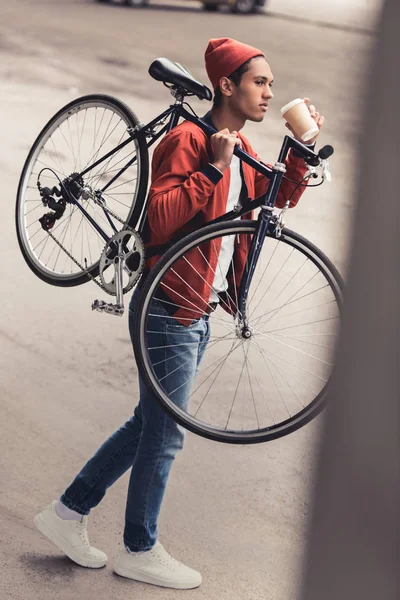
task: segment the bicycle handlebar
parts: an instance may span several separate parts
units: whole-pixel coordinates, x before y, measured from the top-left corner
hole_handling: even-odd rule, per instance
[[[334,152],[334,148],[330,145],[326,145],[319,150],[318,154],[297,140],[286,135],[282,148],[281,153],[284,152],[285,145],[287,149],[292,148],[301,153],[304,159],[307,164],[314,167],[319,166],[322,161],[328,159]]]
[[[290,148],[293,148],[301,154],[307,164],[311,166],[319,166],[321,162],[328,159],[333,154],[334,150],[331,145],[327,145],[320,149],[318,154],[297,140],[289,136],[285,136],[278,162],[284,162],[285,159]],[[273,171],[273,169],[263,163],[261,163],[238,146],[235,146],[234,153],[237,157],[268,177],[270,177]],[[194,120],[209,137],[218,131],[200,119]]]

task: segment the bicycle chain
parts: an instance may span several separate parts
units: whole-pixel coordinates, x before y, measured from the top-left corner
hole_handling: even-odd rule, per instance
[[[84,273],[95,283],[105,292],[110,295],[111,295],[99,281],[93,276],[92,276],[90,272],[81,265],[55,237],[50,231],[47,231],[48,234],[54,241],[67,255],[81,270]]]
[[[109,208],[104,205],[99,203],[99,206],[105,210],[112,216],[117,220],[124,225],[124,229],[131,229],[130,227],[126,225],[126,222],[122,219],[113,211]]]
[[[67,255],[88,277],[92,281],[106,293],[112,296],[113,294],[108,291],[89,271],[81,265],[57,239],[50,231],[47,231],[48,234],[54,241]],[[119,217],[115,212],[101,204],[101,207],[109,213],[113,217],[117,220],[124,225],[124,229],[134,232],[132,228],[126,225],[125,221]]]

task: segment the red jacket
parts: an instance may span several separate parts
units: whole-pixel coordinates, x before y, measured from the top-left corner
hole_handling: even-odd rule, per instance
[[[209,163],[212,159],[210,142],[205,133],[194,123],[184,121],[165,136],[155,150],[152,162],[151,185],[149,193],[147,227],[145,233],[146,248],[166,244],[174,237],[183,235],[198,229],[210,221],[226,213],[226,207],[230,182],[230,168],[226,169],[222,177]],[[185,261],[181,259],[163,280],[163,291],[172,301],[180,306],[174,316],[183,324],[188,324],[203,314],[208,302],[217,262],[221,239],[201,245],[201,253],[195,249],[190,251],[193,268]],[[242,163],[243,176],[249,198],[254,199],[262,195],[268,187],[270,181],[247,164]],[[249,247],[248,240],[238,239],[235,244],[235,273],[231,278],[235,277],[238,290]],[[304,160],[293,155],[291,150],[286,161],[287,176],[295,181],[302,181],[307,169]],[[283,179],[275,205],[282,208],[295,187],[293,183]],[[246,138],[239,133],[243,150],[259,160]],[[305,188],[298,187],[289,203],[291,207],[296,205]],[[160,257],[153,256],[147,260],[146,266],[151,269]],[[252,212],[241,218],[253,218]],[[223,301],[222,306],[232,312]]]

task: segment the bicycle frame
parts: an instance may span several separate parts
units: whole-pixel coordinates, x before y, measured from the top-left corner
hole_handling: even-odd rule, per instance
[[[258,226],[250,248],[247,268],[242,278],[238,298],[239,318],[245,330],[247,328],[246,309],[247,296],[258,259],[271,222],[274,218],[273,209],[283,176],[286,170],[285,161],[290,149],[296,149],[309,164],[317,164],[318,156],[311,150],[293,138],[285,136],[279,155],[278,161],[271,168],[257,160],[237,146],[234,150],[234,154],[241,160],[249,165],[270,180],[267,192],[259,198],[245,202],[241,209],[237,211],[230,211],[206,224],[228,221],[235,219],[257,208],[262,207],[258,219]],[[200,127],[209,137],[217,131],[198,117],[186,110],[183,105],[183,97],[176,93],[176,102],[165,111],[147,124],[142,124],[129,131],[130,137],[73,178],[72,181],[82,177],[130,143],[142,136],[145,140],[147,148],[151,147],[160,137],[175,127],[181,118],[191,121]],[[83,214],[107,243],[110,239],[96,222],[70,193],[64,189],[70,200]],[[102,195],[136,160],[136,155],[125,164],[103,188],[95,192],[100,201]],[[145,201],[136,229],[140,234],[143,230],[147,214]],[[118,232],[109,214],[103,209],[105,215],[113,230]],[[157,133],[154,129],[160,125],[164,125]]]

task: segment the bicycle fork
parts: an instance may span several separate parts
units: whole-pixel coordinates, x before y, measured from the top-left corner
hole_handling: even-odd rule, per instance
[[[246,263],[245,271],[242,278],[239,290],[238,303],[238,332],[243,338],[247,339],[251,337],[252,331],[248,321],[247,304],[248,294],[255,270],[265,239],[267,233],[271,225],[276,229],[277,224],[273,212],[275,201],[283,175],[287,169],[282,162],[276,162],[273,168],[274,174],[271,180],[265,200],[258,217],[258,225],[256,233],[253,238]]]
[[[251,338],[252,332],[248,322],[247,305],[248,294],[255,270],[262,248],[269,226],[273,217],[273,213],[271,207],[262,207],[258,220],[259,225],[252,241],[244,274],[243,274],[239,290],[238,303],[238,307],[239,325],[241,336],[246,339]]]

